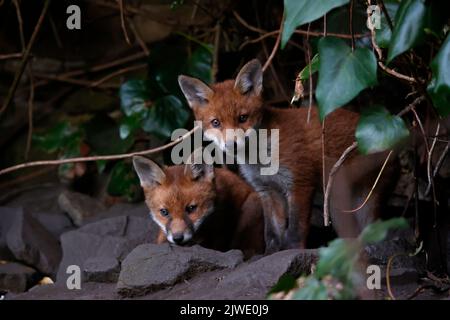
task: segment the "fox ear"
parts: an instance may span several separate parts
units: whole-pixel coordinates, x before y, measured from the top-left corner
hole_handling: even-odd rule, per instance
[[[253,59],[245,65],[240,71],[236,78],[235,83],[235,88],[238,89],[241,94],[245,94],[252,93],[256,95],[260,95],[262,90],[262,86],[263,74],[261,63],[257,59]]]
[[[181,74],[178,78],[178,82],[182,91],[186,98],[191,108],[193,108],[197,106],[201,106],[208,103],[209,98],[212,96],[213,92],[211,88],[200,80],[190,77]]]
[[[162,184],[166,177],[164,171],[154,162],[144,157],[138,156],[133,156],[133,165],[137,173],[140,180],[141,187],[153,187]]]
[[[209,181],[212,181],[214,177],[214,166],[203,163],[202,158],[202,152],[201,148],[195,149],[186,161],[185,174],[189,174],[193,180],[205,179]]]

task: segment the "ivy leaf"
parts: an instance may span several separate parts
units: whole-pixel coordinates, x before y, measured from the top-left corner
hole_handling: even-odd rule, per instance
[[[447,37],[440,49],[438,53],[432,61],[431,66],[433,77],[427,89],[429,94],[432,99],[434,107],[436,108],[440,115],[444,117],[450,114],[450,35],[447,35]]]
[[[383,151],[391,148],[405,139],[409,136],[409,132],[402,118],[398,116],[390,114],[386,109],[380,106],[375,106],[362,113],[357,126],[355,134],[359,150],[363,154],[368,154]]]
[[[57,124],[46,132],[42,134],[37,134],[33,135],[33,141],[36,146],[49,153],[51,153],[62,150],[67,149],[74,149],[78,148],[81,142],[82,137],[82,133],[79,129],[74,127],[68,121],[64,121]]]
[[[332,9],[340,6],[349,2],[349,0],[317,1],[319,0],[284,0],[284,8],[285,16],[281,41],[281,47],[284,48],[289,39],[292,35],[297,27],[320,18]]]
[[[134,200],[139,192],[139,180],[130,164],[123,161],[118,161],[114,166],[112,170],[110,180],[108,184],[107,191],[110,195],[115,196],[126,196],[130,200]]]
[[[148,111],[148,114],[144,120],[142,127],[144,131],[154,134],[160,138],[164,139],[170,137],[173,130],[184,127],[188,119],[190,114],[180,99],[172,94],[158,99],[157,99]]]
[[[377,83],[377,65],[375,56],[372,51],[367,48],[356,48],[353,53],[351,49],[342,39],[327,37],[320,40],[318,46],[320,59],[319,66],[319,77],[316,92],[316,96],[319,107],[319,114],[322,121],[327,115],[336,109],[349,102],[355,97],[364,89]]]
[[[119,93],[121,102],[121,108],[126,116],[130,116],[137,113],[142,113],[146,112],[147,108],[147,104],[150,99],[149,91],[148,82],[144,80],[133,79],[126,82],[121,85]]]
[[[313,277],[308,277],[305,282],[304,287],[295,292],[292,298],[298,300],[328,300],[328,292],[327,288],[324,283]]]
[[[320,258],[317,264],[315,275],[320,278],[329,275],[341,279],[346,278],[352,271],[354,262],[358,255],[357,255],[359,248],[358,243],[349,241],[345,239],[336,239],[329,243],[327,247],[320,248],[319,251]]]
[[[212,55],[211,52],[213,47],[209,46],[211,49],[207,50],[204,46],[199,46],[192,54],[190,58],[188,59],[187,64],[185,69],[185,73],[191,76],[199,79],[208,84],[211,82]]]
[[[385,15],[384,12],[381,12],[380,29],[376,29],[376,41],[379,47],[384,48],[388,48],[389,46],[392,35],[392,32],[390,28]],[[394,19],[398,10],[400,3],[395,0],[391,0],[387,1],[385,0],[384,3],[390,18]],[[396,22],[393,20],[393,25]]]
[[[283,274],[279,279],[277,283],[272,287],[268,293],[268,295],[279,292],[288,292],[296,287],[297,283],[296,282],[296,278],[289,274]]]
[[[312,59],[311,58],[310,64],[309,64],[302,69],[298,76],[299,79],[303,81],[309,79],[310,74],[309,73],[310,65],[311,67],[311,74],[313,74],[318,71],[319,67],[319,55],[317,54],[316,53]]]
[[[391,229],[399,229],[406,228],[408,225],[407,220],[401,217],[399,218],[395,218],[385,221],[379,221],[372,223],[365,228],[362,232],[359,237],[364,245],[376,243],[381,241],[385,239],[387,232]]]
[[[387,62],[391,61],[397,56],[415,46],[423,39],[424,31],[423,26],[424,28],[426,13],[426,8],[423,0],[403,0],[400,5],[395,18],[396,23],[392,35],[388,51]]]

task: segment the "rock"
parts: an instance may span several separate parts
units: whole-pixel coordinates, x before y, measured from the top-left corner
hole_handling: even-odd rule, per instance
[[[0,291],[4,291],[17,293],[26,291],[26,290],[36,279],[37,274],[36,270],[18,263],[12,262],[7,262],[3,263],[0,263]]]
[[[112,257],[94,257],[86,260],[83,267],[84,278],[86,282],[117,282],[119,275],[120,269],[120,265],[118,260]]]
[[[412,230],[407,229],[402,231],[401,230],[396,233],[391,233],[386,240],[380,242],[375,244],[368,245],[364,248],[364,252],[369,262],[367,263],[382,266],[386,266],[390,257],[398,254],[392,262],[392,269],[400,268],[422,270],[424,270],[425,266],[418,256],[411,257],[409,254],[413,254],[416,249],[414,243],[414,236]]]
[[[105,219],[86,225],[76,230],[65,233],[61,236],[61,241],[63,256],[58,272],[57,278],[57,282],[66,282],[67,277],[66,270],[69,265],[78,265],[81,269],[88,260],[93,258],[104,259],[107,261],[116,260],[120,263],[132,249],[141,244],[154,241],[157,235],[158,227],[153,223],[149,217],[129,216],[119,216],[113,218]],[[110,268],[112,278],[115,270]],[[111,276],[103,275],[102,277],[108,278]],[[107,271],[103,269],[104,273]],[[110,264],[105,262],[106,265]]]
[[[109,218],[123,216],[125,215],[130,216],[137,216],[145,218],[149,218],[149,211],[145,203],[134,204],[128,203],[117,203],[106,210],[100,213],[93,217],[87,218],[85,220],[85,224],[86,224]]]
[[[53,212],[54,213],[40,212],[33,213],[33,217],[41,223],[55,238],[59,239],[60,235],[71,230],[75,228],[70,219],[64,212],[57,213]]]
[[[311,268],[318,258],[318,254],[317,250],[310,249],[306,250],[298,249],[291,249],[278,252],[260,259],[256,261],[239,267],[223,277],[217,284],[217,286],[209,291],[205,296],[199,298],[218,299],[265,299],[267,293],[278,281],[281,276],[285,274],[289,274],[295,277],[305,274],[311,273]]]
[[[168,287],[184,280],[189,279],[200,273],[220,269],[234,268],[243,261],[243,255],[241,251],[237,250],[232,250],[225,253],[204,248],[197,245],[190,247],[184,247],[172,246],[168,244],[143,244],[134,249],[126,258],[123,262],[117,285],[117,292],[123,296],[137,296]]]
[[[17,208],[0,207],[0,260],[13,260],[14,256],[8,247],[6,237],[8,231],[10,227],[13,222],[14,218],[18,213],[21,210]]]
[[[58,198],[58,203],[61,209],[65,211],[71,218],[75,225],[81,226],[86,218],[92,217],[106,209],[106,207],[99,201],[86,195],[77,192],[65,191],[60,194]]]
[[[61,248],[57,239],[50,234],[37,220],[33,218],[31,214],[24,212],[22,208],[17,208],[14,213],[14,216],[6,234],[6,241],[9,249],[17,260],[22,261],[34,267],[42,273],[49,275],[54,275],[61,259]]]

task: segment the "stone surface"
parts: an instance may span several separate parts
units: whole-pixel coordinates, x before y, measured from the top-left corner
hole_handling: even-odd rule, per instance
[[[14,292],[16,293],[23,292],[31,285],[33,281],[36,281],[37,272],[32,268],[23,265],[18,263],[10,262],[0,263],[0,291]]]
[[[58,198],[58,203],[61,209],[65,211],[70,217],[75,225],[80,226],[84,223],[85,219],[94,217],[96,215],[104,211],[106,208],[101,202],[84,194],[69,191],[65,190],[67,191],[62,192]]]
[[[168,244],[143,244],[133,250],[122,263],[122,268],[117,285],[117,292],[123,296],[132,296],[145,295],[146,293],[162,289],[173,285],[184,280],[188,280],[198,274],[213,270],[234,268],[243,261],[243,256],[241,251],[237,250],[232,250],[224,253],[212,250],[206,249],[197,245],[190,247],[183,247],[171,246]]]
[[[57,281],[65,282],[68,276],[66,273],[67,266],[72,265],[77,265],[81,268],[90,258],[114,259],[120,262],[125,258],[127,254],[137,246],[143,243],[153,242],[156,237],[158,228],[151,220],[148,216],[144,217],[138,216],[119,216],[113,218],[105,219],[86,225],[76,230],[65,233],[61,236],[61,242],[63,253],[63,257],[59,269],[57,277]]]
[[[109,282],[113,283],[117,282],[119,276],[120,268],[120,263],[116,258],[112,257],[94,257],[86,260],[83,265],[83,270],[84,278],[86,282]]]
[[[35,219],[28,213],[24,212],[22,208],[18,208],[14,213],[14,217],[11,218],[10,224],[6,233],[6,242],[9,249],[16,259],[34,267],[42,273],[49,275],[55,274],[61,259],[61,248],[57,239]]]

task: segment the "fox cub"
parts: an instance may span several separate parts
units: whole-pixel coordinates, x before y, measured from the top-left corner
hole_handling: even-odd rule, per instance
[[[258,195],[238,176],[227,170],[204,164],[190,164],[173,166],[163,169],[147,158],[135,156],[133,160],[134,167],[138,175],[151,216],[161,229],[157,240],[158,244],[166,241],[180,245],[199,244],[207,248],[222,251],[233,249],[238,249],[242,250],[246,259],[256,254],[264,254],[264,223],[262,207]]]
[[[304,247],[309,230],[313,196],[317,187],[322,187],[323,157],[327,173],[344,150],[354,141],[354,133],[359,118],[359,114],[343,109],[338,109],[327,117],[324,133],[324,158],[322,154],[322,127],[316,107],[312,108],[310,121],[307,122],[308,108],[275,109],[264,105],[262,97],[263,81],[263,72],[260,62],[256,59],[247,63],[240,71],[235,80],[229,80],[209,86],[197,79],[182,75],[177,80],[197,120],[201,121],[206,138],[214,142],[224,152],[246,147],[248,143],[247,129],[279,129],[279,165],[277,173],[273,175],[260,175],[263,164],[239,164],[240,173],[259,194],[264,207],[266,250],[271,252],[284,248],[297,246]],[[340,190],[334,190],[335,199],[344,196],[342,190],[346,190],[350,200],[344,203],[340,209],[351,209],[359,205],[362,195],[373,182],[369,173],[377,172],[380,160],[369,166],[356,160],[355,170],[341,170]],[[338,215],[332,213],[333,223],[341,227],[341,236],[355,236],[363,226],[355,217],[361,213],[350,214],[339,211]],[[364,207],[371,210],[363,219],[365,224],[375,217],[375,207],[369,203]],[[227,129],[241,129],[246,133],[244,137],[237,135],[227,136]],[[350,224],[355,224],[355,228],[345,231]],[[378,198],[374,193],[369,202]],[[364,175],[356,170],[363,170]]]

